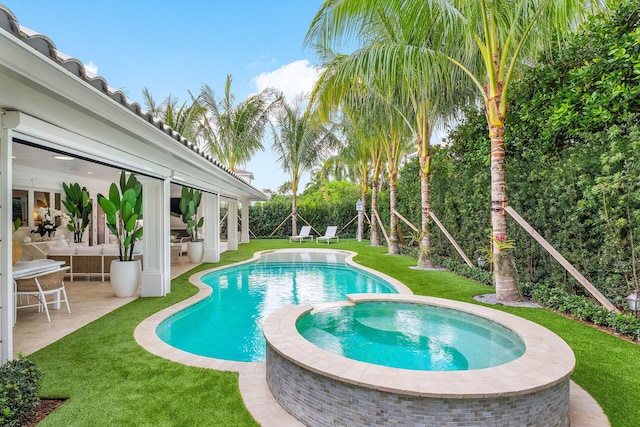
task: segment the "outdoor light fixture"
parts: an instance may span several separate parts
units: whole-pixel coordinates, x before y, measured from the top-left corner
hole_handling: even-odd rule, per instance
[[[481,256],[477,258],[477,264],[480,269],[484,268],[486,264],[486,260]]]
[[[640,311],[640,295],[638,291],[634,291],[633,293],[629,294],[626,298],[627,302],[629,306],[630,310],[632,310],[637,317],[637,312]]]

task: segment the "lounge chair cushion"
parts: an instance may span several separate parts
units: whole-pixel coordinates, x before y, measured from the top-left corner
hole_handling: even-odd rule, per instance
[[[119,246],[114,244],[105,244],[103,247],[103,254],[106,255],[119,255]]]
[[[48,255],[74,255],[76,252],[76,248],[67,246],[65,247],[60,247],[54,246],[49,248]]]
[[[104,246],[101,245],[97,246],[90,246],[84,247],[80,246],[76,248],[76,254],[79,255],[102,255],[103,251],[103,247]]]

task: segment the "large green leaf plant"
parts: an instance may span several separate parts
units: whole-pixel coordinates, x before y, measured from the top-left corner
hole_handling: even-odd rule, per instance
[[[74,243],[81,243],[85,231],[91,220],[92,205],[90,202],[90,194],[85,188],[81,188],[78,183],[68,184],[63,182],[63,187],[66,199],[62,201],[69,214],[70,220],[67,226],[68,230],[72,232],[74,236]]]
[[[139,220],[142,214],[142,185],[137,179],[134,174],[130,174],[127,180],[126,174],[123,170],[120,176],[119,187],[114,183],[111,184],[108,198],[98,193],[98,202],[105,213],[107,221],[107,227],[117,238],[119,249],[119,257],[120,261],[133,261],[133,256],[134,246],[137,240],[141,239],[143,235],[143,227],[140,225]]]
[[[202,227],[204,222],[204,217],[198,218],[198,210],[201,200],[202,195],[200,191],[182,186],[182,192],[179,207],[181,214],[181,218],[185,226],[187,234],[188,234],[193,242],[199,241],[198,233],[198,229]]]

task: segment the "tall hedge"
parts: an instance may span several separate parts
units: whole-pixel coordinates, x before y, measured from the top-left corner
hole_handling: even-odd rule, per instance
[[[510,205],[517,211],[608,297],[622,306],[624,297],[635,288],[633,253],[640,254],[640,96],[640,0],[627,2],[613,16],[599,16],[574,36],[567,48],[560,50],[523,74],[518,84],[512,88],[509,115],[506,128],[507,190]],[[490,226],[490,191],[489,144],[486,120],[483,109],[472,108],[465,112],[462,124],[450,133],[448,146],[433,150],[432,205],[434,211],[470,257],[474,258],[488,250]],[[545,282],[579,293],[583,292],[577,283],[523,230],[511,219],[508,233],[515,241],[520,281]],[[399,202],[415,222],[419,219],[414,200],[419,191],[419,182],[416,178],[410,185],[399,187]],[[435,229],[433,242],[436,253],[454,258],[458,255],[441,234]],[[414,175],[405,171],[415,167],[409,163],[401,173],[404,180]]]
[[[339,231],[350,222],[356,215],[356,203],[361,197],[359,185],[340,181],[338,182],[327,182],[315,184],[306,189],[297,199],[297,210],[299,215],[316,229],[320,233],[324,234],[327,226],[337,226]],[[277,229],[272,238],[284,238],[292,235],[290,218],[278,230],[277,228],[287,217],[291,212],[291,196],[275,195],[272,199],[266,202],[254,204],[250,208],[250,229],[257,237],[268,237]],[[355,237],[357,232],[357,220],[338,234],[340,237],[351,238]],[[298,220],[298,225],[305,225],[304,221]]]

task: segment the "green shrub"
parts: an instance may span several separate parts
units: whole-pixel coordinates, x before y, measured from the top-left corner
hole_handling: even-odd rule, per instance
[[[560,288],[541,283],[523,282],[518,284],[522,295],[532,299],[544,306],[570,315],[577,319],[612,328],[615,332],[640,341],[640,319],[626,313],[612,313],[605,308],[581,295],[577,295]],[[491,286],[493,277],[491,273],[435,254],[433,259],[438,265],[463,276]],[[417,258],[417,248],[402,248],[403,253]]]
[[[558,310],[582,320],[591,322],[597,325],[607,326],[612,328],[615,332],[629,337],[636,340],[640,340],[640,320],[627,313],[614,313],[610,312],[605,308],[589,300],[583,296],[571,294],[566,291],[544,284],[537,287],[533,293],[533,299],[545,306]]]
[[[5,426],[20,426],[23,420],[31,414],[34,410],[36,405],[39,401],[39,392],[41,373],[37,368],[34,362],[21,356],[16,360],[9,361],[0,367],[0,425]]]
[[[297,199],[298,227],[305,225],[305,221],[312,225],[318,233],[324,233],[327,226],[338,226],[340,238],[352,238],[356,236],[357,230],[357,221],[352,221],[357,214],[355,206],[360,197],[360,187],[354,184],[340,181],[341,182],[326,182],[319,184],[314,184],[305,190]],[[267,237],[286,238],[292,234],[290,219],[282,223],[292,211],[292,196],[276,195],[268,201],[251,205],[249,215],[249,227],[252,233],[261,238]],[[365,237],[368,232],[368,227],[365,227]],[[351,222],[350,226],[342,228]],[[370,207],[369,200],[366,207]]]
[[[451,260],[451,259],[434,254],[433,257],[434,262],[438,265],[456,273],[489,286],[493,286],[493,275],[491,272],[475,267],[471,267],[466,264]]]

